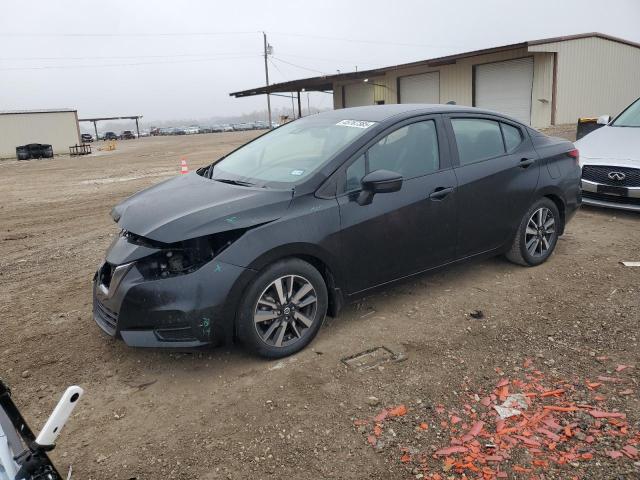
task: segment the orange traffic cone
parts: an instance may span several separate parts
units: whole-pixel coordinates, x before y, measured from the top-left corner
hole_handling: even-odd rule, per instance
[[[181,168],[180,173],[182,174],[186,174],[189,172],[186,159],[185,157],[181,157]]]

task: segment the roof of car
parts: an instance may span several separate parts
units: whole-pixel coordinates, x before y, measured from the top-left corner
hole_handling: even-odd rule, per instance
[[[432,104],[390,104],[386,105],[378,105],[347,108],[340,109],[323,112],[318,114],[327,117],[332,117],[337,119],[362,120],[380,122],[405,114],[412,114],[416,115],[423,114],[446,113],[478,113],[496,115],[507,118],[509,117],[499,113],[472,107],[454,105]]]

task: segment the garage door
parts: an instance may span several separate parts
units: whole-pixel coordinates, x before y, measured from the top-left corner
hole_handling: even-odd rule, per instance
[[[532,90],[533,76],[533,57],[475,66],[475,106],[492,110],[509,115],[525,123],[530,125],[531,113]]]
[[[439,80],[439,72],[432,72],[424,74],[400,77],[399,82],[399,93],[400,103],[426,103],[435,104],[440,103]]]
[[[351,107],[373,105],[374,103],[374,90],[373,86],[363,83],[344,85],[344,99],[345,107]]]

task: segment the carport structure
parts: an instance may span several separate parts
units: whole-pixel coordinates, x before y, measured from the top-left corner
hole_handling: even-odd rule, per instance
[[[278,92],[297,92],[306,91],[333,92],[334,109],[388,103],[455,103],[459,105],[475,106],[504,113],[534,127],[545,128],[552,125],[576,123],[579,117],[594,117],[605,114],[615,115],[640,95],[640,44],[600,33],[595,32],[528,41],[374,69],[302,79],[231,93],[235,98]]]
[[[297,97],[297,103],[298,117],[302,117],[301,92],[320,92],[332,94],[333,86],[333,78],[341,75],[332,75],[330,76],[323,76],[284,82],[256,88],[248,90],[229,93],[229,95],[237,98],[268,94],[274,96],[281,96],[287,98],[292,98],[295,94]]]
[[[117,120],[121,120],[126,119],[135,120],[136,130],[137,137],[139,138],[139,119],[143,118],[142,114],[135,116],[131,116],[109,117],[105,117],[89,118],[79,119],[78,122],[92,122],[94,126],[94,129],[96,141],[98,140],[97,122],[102,121]]]

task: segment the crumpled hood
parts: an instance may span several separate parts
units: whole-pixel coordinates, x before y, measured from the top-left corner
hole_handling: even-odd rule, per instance
[[[605,126],[590,133],[574,143],[580,154],[581,164],[598,163],[596,164],[623,166],[634,168],[640,168],[640,128],[630,127],[617,127]]]
[[[291,191],[275,190],[231,185],[204,178],[194,172],[167,180],[133,195],[114,207],[112,215],[120,227],[135,234],[164,243],[170,243],[240,228],[246,228],[276,220],[282,216],[290,203],[292,196]]]

